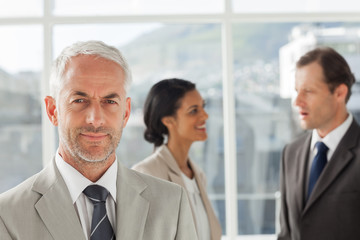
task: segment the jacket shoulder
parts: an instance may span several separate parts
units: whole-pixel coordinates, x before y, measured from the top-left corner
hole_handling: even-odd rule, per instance
[[[310,137],[311,139],[311,132],[307,131],[305,132],[304,132],[299,135],[293,140],[289,143],[285,145],[284,151],[289,150],[293,150],[299,148],[299,147],[304,145],[307,140],[309,140]]]
[[[163,179],[157,177],[152,175],[149,175],[145,173],[139,172],[135,170],[130,169],[130,171],[132,171],[140,178],[141,178],[144,183],[146,183],[147,187],[152,191],[154,191],[158,192],[160,188],[161,189],[165,191],[168,191],[177,192],[181,191],[182,187],[177,184],[173,183]]]
[[[37,178],[38,174],[36,174],[26,180],[13,188],[5,192],[0,194],[0,212],[3,208],[7,208],[10,206],[15,206],[22,203],[23,202],[28,202],[30,198],[37,197],[40,195],[37,192],[35,195],[33,190],[32,192],[32,187],[34,183]]]
[[[168,165],[164,162],[167,160],[162,159],[162,156],[156,152],[154,152],[154,153],[132,167],[133,170],[146,174],[167,180],[167,174],[169,170]]]
[[[3,222],[3,225],[8,227],[20,229],[24,223],[25,219],[29,216],[34,216],[35,212],[34,206],[42,196],[39,193],[33,190],[33,185],[37,178],[37,175],[34,175],[15,187],[1,194],[0,195],[0,217]]]

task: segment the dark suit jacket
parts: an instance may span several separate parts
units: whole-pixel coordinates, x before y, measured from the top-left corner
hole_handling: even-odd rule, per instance
[[[177,185],[127,169],[119,162],[118,166],[116,208],[117,225],[114,229],[117,239],[132,240],[167,240],[172,239],[190,240],[197,239],[196,232],[186,194],[184,189]],[[22,240],[85,240],[84,234],[66,185],[53,160],[49,165],[38,174],[30,178],[18,186],[0,195],[0,240],[9,240],[13,239]]]
[[[280,217],[281,231],[277,238],[281,240],[356,240],[360,239],[360,128],[354,119],[352,124],[339,143],[332,157],[324,169],[315,186],[311,195],[307,202],[305,200],[306,180],[308,165],[308,158],[310,149],[311,133],[305,134],[284,148],[281,165],[281,212]]]

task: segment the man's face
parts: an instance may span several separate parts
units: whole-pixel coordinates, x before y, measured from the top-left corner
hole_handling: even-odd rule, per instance
[[[331,93],[328,86],[323,79],[325,79],[322,68],[316,61],[307,65],[301,67],[296,70],[295,81],[295,87],[297,92],[297,96],[294,103],[298,110],[302,128],[307,129],[317,129],[318,133],[322,137],[335,128],[338,120],[337,118],[338,114],[341,110],[340,101],[336,94],[337,90],[335,89],[334,93]]]
[[[100,162],[108,159],[115,160],[115,150],[121,138],[122,131],[126,124],[130,114],[130,98],[125,98],[125,94],[124,84],[125,76],[121,67],[111,61],[101,58],[95,58],[94,56],[80,55],[71,59],[67,66],[63,79],[63,84],[59,92],[58,101],[53,111],[54,119],[51,119],[54,125],[58,125],[60,142],[59,145],[59,152],[66,162],[70,159],[91,162]]]

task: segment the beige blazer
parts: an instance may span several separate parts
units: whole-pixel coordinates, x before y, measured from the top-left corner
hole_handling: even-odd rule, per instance
[[[147,174],[175,183],[185,188],[185,184],[181,176],[181,171],[175,159],[169,150],[166,145],[162,145],[150,156],[141,162],[133,166],[134,170]],[[190,165],[194,173],[195,178],[199,188],[200,194],[204,204],[208,217],[211,230],[211,240],[217,240],[221,239],[222,232],[221,227],[212,207],[207,195],[206,190],[206,179],[205,175],[197,165],[190,160]],[[193,216],[194,212],[192,208]]]
[[[340,141],[331,158],[325,167],[316,184],[308,201],[305,200],[306,196],[306,183],[307,171],[309,167],[309,156],[311,137],[311,132],[305,134],[284,148],[281,165],[281,213],[280,217],[281,231],[278,236],[278,240],[356,240],[360,239],[360,128],[354,119],[353,122],[348,130]]]
[[[184,190],[177,185],[139,173],[124,167],[119,163],[117,179],[116,215],[117,222],[116,233],[116,239],[137,240],[167,240],[171,239],[184,240],[197,239],[196,233],[189,204]],[[50,164],[39,173],[30,178],[18,186],[0,195],[0,240],[7,240],[14,239],[21,240],[45,240],[49,239],[64,240],[86,240],[78,217],[66,185],[53,160]]]

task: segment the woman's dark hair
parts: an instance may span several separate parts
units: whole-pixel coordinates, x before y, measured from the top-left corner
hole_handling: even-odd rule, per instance
[[[174,116],[176,112],[180,106],[181,102],[180,100],[183,98],[186,93],[195,89],[195,84],[189,81],[181,79],[174,78],[170,79],[164,79],[153,85],[148,94],[144,106],[144,121],[146,128],[144,135],[145,140],[151,143],[154,143],[156,147],[162,145],[164,141],[164,135],[168,135],[168,130],[166,126],[162,123],[161,118],[168,116]]]

